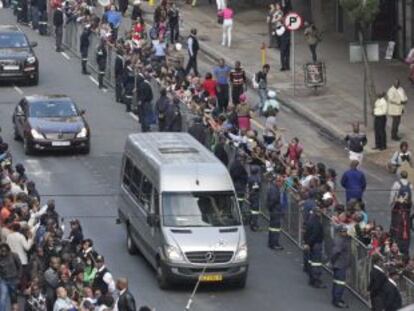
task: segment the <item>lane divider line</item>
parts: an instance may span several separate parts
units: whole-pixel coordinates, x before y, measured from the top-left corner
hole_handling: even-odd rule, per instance
[[[21,95],[25,94],[24,93],[24,91],[20,88],[18,86],[14,86],[14,90]]]
[[[92,82],[98,86],[99,86],[99,82],[94,78],[95,77],[89,76],[89,78]]]
[[[130,112],[129,113],[129,114],[134,120],[138,121],[139,119],[138,118],[134,113]]]
[[[61,52],[61,55],[68,60],[70,60],[70,59],[69,55],[64,52]]]

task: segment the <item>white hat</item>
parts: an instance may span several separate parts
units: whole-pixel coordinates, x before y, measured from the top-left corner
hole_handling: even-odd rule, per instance
[[[322,199],[322,200],[327,201],[325,200],[333,199],[333,197],[331,193],[329,192],[327,192],[323,194]]]
[[[276,97],[276,92],[272,90],[269,90],[267,94],[267,95],[269,98],[273,98]]]
[[[175,49],[178,51],[180,51],[182,48],[182,44],[180,43],[176,43],[175,45]]]
[[[133,3],[133,5],[136,5],[141,4],[141,0],[134,0]]]

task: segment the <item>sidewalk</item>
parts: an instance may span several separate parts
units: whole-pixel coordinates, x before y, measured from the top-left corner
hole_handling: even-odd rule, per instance
[[[267,62],[272,66],[269,75],[269,86],[279,91],[279,97],[285,105],[317,126],[326,133],[338,140],[342,140],[346,133],[351,130],[351,123],[358,121],[363,125],[363,64],[349,64],[348,43],[340,34],[324,34],[322,43],[318,46],[318,57],[325,62],[327,71],[327,86],[319,90],[318,95],[313,95],[313,90],[305,87],[304,82],[303,65],[310,60],[310,53],[308,47],[303,38],[303,32],[299,30],[296,34],[296,92],[294,97],[291,82],[292,78],[290,72],[280,72],[280,58],[279,51],[275,49],[267,49]],[[214,59],[224,58],[228,64],[233,65],[235,60],[240,60],[250,78],[261,68],[261,59],[260,48],[263,42],[268,43],[266,12],[250,8],[236,8],[232,44],[230,49],[220,45],[221,39],[221,27],[216,20],[216,10],[215,5],[210,5],[205,1],[198,1],[197,8],[186,5],[181,6],[181,14],[184,22],[183,37],[194,27],[198,29],[201,50]],[[399,78],[410,99],[414,98],[414,91],[407,78],[408,69],[405,64],[398,61],[382,61],[372,66],[376,81],[377,91],[386,91],[396,78]],[[367,153],[369,159],[383,166],[390,156],[398,147],[399,143],[389,140],[387,151],[379,152],[370,149],[374,144],[374,138],[372,126],[373,121],[370,115],[367,131],[369,141]],[[407,121],[414,117],[414,109],[410,108],[408,103],[408,109],[402,121],[401,136],[414,145],[413,137],[409,137],[409,133],[414,130],[414,122]]]

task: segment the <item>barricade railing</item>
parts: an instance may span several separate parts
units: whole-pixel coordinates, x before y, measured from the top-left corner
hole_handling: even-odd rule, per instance
[[[371,266],[371,262],[368,248],[357,239],[352,238],[352,264],[348,272],[347,279],[347,287],[363,301],[369,306],[369,294],[367,290]],[[285,235],[299,247],[302,248],[302,236],[303,216],[301,204],[294,189],[286,189],[287,203],[284,209],[284,215],[282,229]],[[80,56],[79,50],[80,40],[80,36],[82,32],[82,25],[75,22],[70,22],[64,26],[64,46],[76,55]],[[335,230],[328,215],[324,215],[322,219],[325,234],[324,243],[324,257],[326,262],[328,262],[331,254]],[[399,282],[399,287],[403,297],[404,306],[414,302],[414,282],[404,276]],[[115,86],[114,73],[115,50],[109,45],[105,78],[105,82],[112,86]],[[97,73],[97,66],[95,56],[95,49],[99,43],[99,35],[92,33],[90,39],[90,51],[88,55],[88,66]],[[268,186],[268,182],[265,176],[262,179],[260,203],[261,214],[267,219],[268,212],[266,206],[266,197]],[[181,107],[183,130],[187,130],[192,119],[196,116],[185,103],[181,103]],[[159,93],[160,85],[154,78],[150,82],[153,88],[154,93]],[[228,146],[229,159],[233,159],[237,151],[233,146]],[[328,263],[325,268],[330,271]]]

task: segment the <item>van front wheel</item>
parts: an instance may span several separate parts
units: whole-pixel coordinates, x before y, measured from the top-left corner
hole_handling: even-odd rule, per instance
[[[159,288],[164,290],[169,289],[170,285],[170,283],[167,276],[165,272],[165,270],[161,262],[159,260],[158,262],[156,271],[157,275],[157,280]]]
[[[127,230],[127,241],[126,241],[128,253],[131,255],[135,255],[139,253],[138,249],[133,240],[131,236],[130,229],[128,225]]]

